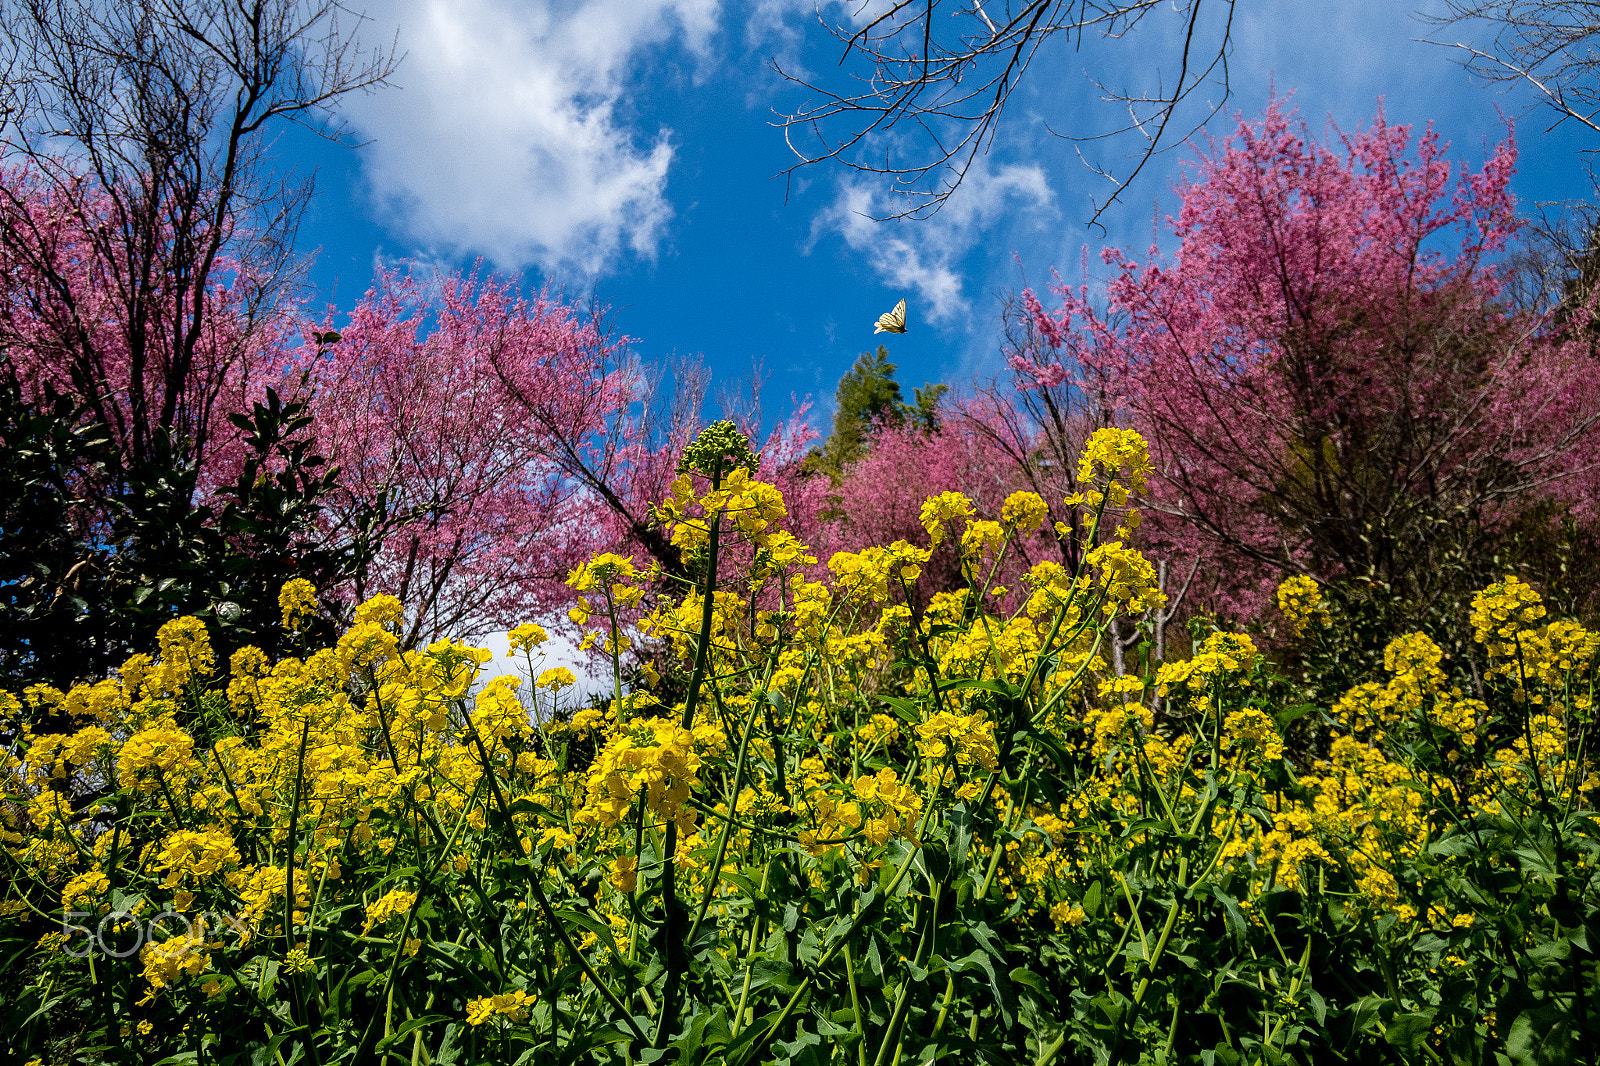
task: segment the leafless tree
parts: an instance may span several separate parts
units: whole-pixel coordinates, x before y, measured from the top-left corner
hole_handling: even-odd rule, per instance
[[[0,0],[0,148],[28,177],[0,182],[1,250],[36,280],[30,298],[51,308],[52,341],[131,462],[141,461],[164,435],[196,458],[203,450],[220,389],[258,327],[293,277],[295,228],[313,188],[309,177],[294,182],[272,172],[271,137],[284,121],[298,123],[332,139],[345,134],[334,110],[342,96],[382,84],[397,64],[392,47],[366,48],[355,33],[364,17],[329,0]],[[92,299],[111,308],[93,306],[27,202],[41,192],[80,217],[98,274]],[[234,313],[243,317],[225,335],[208,334],[223,284]],[[126,380],[126,402],[105,402],[105,382]]]
[[[1575,308],[1588,305],[1600,276],[1600,206],[1593,199],[1534,204],[1516,247],[1509,252],[1501,271],[1504,301],[1514,309],[1536,315],[1551,314],[1559,321],[1567,319]]]
[[[1571,118],[1600,133],[1600,84],[1595,75],[1600,63],[1600,5],[1591,0],[1446,0],[1446,14],[1429,19],[1443,31],[1459,28],[1483,28],[1492,31],[1492,41],[1481,45],[1467,41],[1441,41],[1465,52],[1467,69],[1490,82],[1531,85],[1558,115],[1557,124]]]
[[[1108,196],[1095,205],[1094,220],[1117,199],[1154,155],[1183,141],[1221,108],[1228,98],[1228,60],[1235,0],[994,0],[858,0],[849,6],[849,24],[830,23],[819,8],[818,20],[844,47],[840,65],[855,62],[849,86],[835,89],[809,74],[788,72],[774,60],[777,73],[808,91],[810,102],[779,120],[798,162],[789,171],[823,160],[837,160],[862,172],[890,176],[905,199],[891,217],[923,217],[939,209],[992,144],[1010,98],[1047,42],[1076,51],[1099,42],[1114,48],[1133,38],[1147,42],[1150,32],[1133,34],[1148,18],[1178,18],[1181,44],[1163,70],[1153,62],[1157,83],[1150,90],[1124,89],[1095,81],[1103,98],[1126,112],[1126,122],[1107,133],[1066,135],[1076,142],[1131,135],[1142,147],[1131,167],[1120,176],[1095,167],[1112,185]],[[1185,106],[1208,84],[1216,93],[1196,109]]]

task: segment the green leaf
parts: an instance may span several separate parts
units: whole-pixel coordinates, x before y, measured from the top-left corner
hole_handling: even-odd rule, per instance
[[[1553,964],[1564,960],[1570,956],[1572,947],[1571,939],[1564,937],[1559,937],[1538,944],[1527,950],[1527,954],[1530,959],[1543,964]]]
[[[969,925],[968,930],[984,951],[997,960],[1005,960],[1005,950],[1004,945],[997,934],[984,922],[976,922]]]
[[[1514,1066],[1562,1066],[1574,1062],[1574,1037],[1568,1012],[1546,1005],[1523,1012],[1514,1020],[1507,1037],[1505,1052]]]
[[[877,936],[872,936],[866,954],[866,960],[873,975],[882,981],[884,977],[884,966]]]
[[[957,691],[975,689],[991,691],[1011,699],[1019,698],[1020,691],[1015,684],[996,680],[960,679],[941,683],[940,687],[942,691]]]
[[[974,828],[974,819],[964,800],[949,810],[948,819],[951,830],[951,843],[949,855],[953,872],[959,875],[967,866]]]
[[[801,938],[796,950],[796,956],[800,962],[806,966],[814,969],[820,960],[822,948],[815,926],[808,926]]]
[[[726,1008],[719,1006],[715,1011],[703,1010],[695,1015],[685,1033],[670,1045],[682,1052],[682,1061],[694,1061],[696,1052],[706,1044],[725,1044],[732,1038],[726,1019]]]
[[[1081,905],[1086,917],[1092,919],[1098,916],[1101,906],[1103,889],[1100,880],[1095,880],[1084,894]]]
[[[621,955],[609,924],[569,909],[557,910],[557,917],[565,924],[575,925],[594,934],[616,954]]]
[[[1417,1049],[1431,1030],[1434,1012],[1397,1014],[1392,1022],[1385,1029],[1384,1038],[1387,1043],[1397,1048],[1408,1051]]]
[[[1378,1017],[1383,1007],[1389,1005],[1390,1001],[1386,998],[1370,994],[1362,997],[1349,1009],[1351,1020],[1351,1029],[1356,1030],[1365,1029],[1372,1020]]]
[[[1278,728],[1280,733],[1295,721],[1320,709],[1315,704],[1301,704],[1279,710],[1274,716]]]
[[[409,1037],[414,1030],[440,1022],[450,1020],[448,1016],[440,1015],[430,1015],[408,1020],[401,1025],[389,1036],[380,1040],[376,1046],[376,1050],[380,1052],[396,1045],[403,1039]]]
[[[897,716],[911,724],[920,724],[923,720],[922,709],[920,705],[908,699],[898,697],[880,696],[879,698],[894,711]]]
[[[1223,907],[1228,932],[1237,947],[1242,947],[1246,942],[1249,934],[1250,926],[1236,900],[1216,885],[1211,885],[1211,894]]]
[[[1036,973],[1025,967],[1017,967],[1010,971],[1008,976],[1011,981],[1025,986],[1042,995],[1048,992],[1047,986],[1042,978]]]
[[[1001,1021],[1009,1029],[1015,1023],[1015,995],[1008,980],[1002,980],[987,952],[975,951],[963,958],[950,963],[949,968],[958,972],[974,968],[981,969],[987,977],[997,1005],[1001,1013]]]
[[[750,963],[751,989],[756,990],[771,987],[783,993],[792,993],[799,984],[794,978],[792,967],[785,962],[766,958],[756,958]]]
[[[1537,849],[1525,847],[1514,849],[1512,853],[1522,860],[1525,870],[1530,870],[1545,878],[1554,879],[1557,873],[1550,860],[1543,852]]]
[[[1319,1025],[1326,1025],[1327,1005],[1323,996],[1314,989],[1308,987],[1305,994],[1311,1005],[1313,1013]]]
[[[1478,852],[1478,844],[1471,835],[1460,833],[1451,833],[1429,844],[1427,851],[1430,855],[1441,857],[1464,857]]]

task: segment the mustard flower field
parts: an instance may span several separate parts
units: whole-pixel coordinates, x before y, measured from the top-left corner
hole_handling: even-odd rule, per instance
[[[1108,633],[1159,608],[1166,594],[1136,542],[1150,459],[1137,432],[1102,428],[1081,452],[1076,522],[1048,528],[1045,500],[1019,490],[987,521],[957,492],[930,497],[919,510],[929,548],[901,541],[818,559],[787,527],[785,502],[732,424],[716,423],[691,445],[652,520],[689,563],[685,580],[606,552],[571,571],[575,617],[612,664],[608,698],[578,702],[570,671],[542,666],[546,629],[530,622],[510,633],[522,675],[473,684],[489,653],[450,640],[402,651],[402,603],[376,595],[331,644],[305,637],[315,590],[301,578],[283,584],[277,607],[289,655],[245,647],[219,662],[205,623],[180,616],[109,679],[64,690],[40,683],[1,698],[12,740],[3,768],[2,1016],[7,1061],[225,1063],[695,1063],[744,1064],[1581,1062],[1600,1021],[1593,699],[1599,634],[1552,616],[1531,586],[1511,576],[1476,593],[1466,621],[1486,668],[1470,692],[1449,679],[1440,647],[1420,632],[1394,632],[1380,669],[1323,704],[1290,701],[1297,688],[1249,634],[1195,624],[1189,652],[1152,665],[1148,644],[1119,676],[1108,664]],[[1309,647],[1332,609],[1315,580],[1296,576],[1276,591],[1288,644]],[[1058,537],[1077,563],[1038,562],[1009,590],[994,583],[1022,538]],[[963,587],[921,596],[926,571],[941,551],[957,561]],[[667,652],[627,669],[629,645],[648,638]]]

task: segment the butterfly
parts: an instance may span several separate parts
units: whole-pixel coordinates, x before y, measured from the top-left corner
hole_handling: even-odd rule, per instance
[[[884,314],[878,318],[875,326],[874,333],[895,333],[900,334],[906,332],[906,299],[901,299],[892,311]]]

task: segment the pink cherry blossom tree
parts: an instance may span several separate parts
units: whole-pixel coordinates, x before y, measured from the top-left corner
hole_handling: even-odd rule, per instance
[[[560,446],[587,457],[632,398],[633,370],[624,357],[627,339],[606,337],[595,319],[547,293],[525,298],[511,280],[476,273],[428,279],[386,268],[350,314],[338,340],[320,355],[306,354],[319,450],[342,470],[335,514],[348,518],[376,501],[405,522],[386,542],[353,593],[357,600],[379,591],[394,594],[407,604],[410,642],[444,633],[467,635],[522,621],[549,607],[570,567],[605,541],[606,525],[594,522],[592,495],[554,455]]]
[[[256,0],[228,3],[103,4],[92,0],[11,5],[0,11],[0,143],[8,168],[0,173],[0,302],[6,306],[1,338],[25,380],[48,380],[82,394],[117,446],[127,468],[171,452],[182,462],[203,466],[214,434],[232,437],[227,419],[274,347],[297,272],[293,238],[313,186],[273,167],[270,146],[275,131],[290,121],[334,139],[345,130],[335,112],[343,96],[383,83],[397,62],[389,49],[365,47],[338,3]]]
[[[1213,606],[1248,613],[1263,605],[1263,593],[1288,571],[1365,577],[1422,601],[1438,592],[1440,574],[1472,562],[1487,535],[1527,500],[1594,469],[1600,408],[1600,363],[1572,331],[1504,308],[1493,260],[1519,228],[1510,183],[1517,153],[1509,135],[1477,170],[1452,165],[1437,134],[1388,124],[1380,110],[1370,127],[1321,142],[1277,99],[1258,122],[1241,122],[1232,136],[1201,150],[1170,227],[1178,247],[1167,257],[1152,248],[1142,263],[1114,248],[1101,254],[1112,273],[1102,309],[1086,287],[1055,286],[1060,309],[1049,313],[1026,293],[1039,342],[1011,359],[1023,390],[1100,388],[1110,410],[1148,436],[1158,471],[1153,505],[1166,518],[1151,531],[1171,548],[1207,559],[1205,570],[1235,579],[1214,591]]]
[[[600,309],[584,309],[551,292],[523,295],[518,280],[481,271],[437,277],[386,268],[349,316],[338,340],[321,353],[306,345],[291,370],[309,370],[319,450],[342,471],[334,521],[351,521],[377,504],[405,523],[387,538],[371,569],[350,592],[355,599],[387,591],[408,606],[408,641],[415,643],[441,634],[474,635],[546,615],[568,602],[567,574],[594,551],[620,551],[681,574],[681,561],[651,516],[651,505],[667,497],[683,447],[700,427],[704,377],[688,365],[669,375],[651,370],[633,351],[631,338],[610,333]],[[799,477],[799,464],[812,438],[803,403],[765,441],[761,475],[777,481],[803,513],[813,489]]]
[[[149,458],[157,438],[167,434],[178,455],[206,470],[208,481],[226,480],[226,474],[205,469],[215,449],[238,441],[225,416],[248,407],[275,378],[274,355],[293,330],[292,309],[263,299],[264,286],[222,249],[213,256],[201,281],[156,262],[172,238],[165,229],[149,235],[142,263],[131,239],[112,239],[122,205],[85,176],[42,172],[33,164],[17,164],[0,171],[0,341],[22,384],[34,395],[45,385],[80,396],[115,444],[124,466]]]

